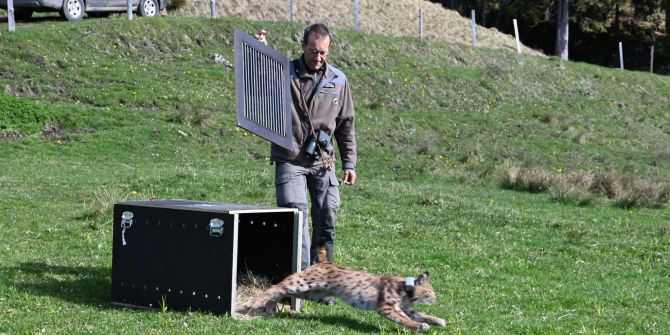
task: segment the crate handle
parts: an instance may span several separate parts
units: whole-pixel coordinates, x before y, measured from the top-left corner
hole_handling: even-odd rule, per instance
[[[218,218],[213,218],[215,219],[210,220],[209,227],[209,232],[210,236],[215,237],[219,237],[223,235],[224,231],[224,221]]]
[[[123,246],[127,245],[127,243],[125,237],[126,229],[130,228],[133,224],[133,221],[134,215],[132,212],[128,211],[124,211],[121,216],[122,237],[122,244]]]

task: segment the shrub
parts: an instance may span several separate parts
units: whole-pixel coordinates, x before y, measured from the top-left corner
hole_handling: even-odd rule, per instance
[[[670,186],[648,179],[630,177],[627,182],[623,194],[615,200],[615,206],[626,209],[635,208],[662,208],[666,207],[670,198]]]
[[[502,188],[528,192],[533,193],[540,193],[548,191],[551,184],[551,174],[544,170],[539,168],[522,168],[511,166],[504,169],[502,178],[500,185]]]
[[[612,173],[605,172],[601,172],[595,174],[591,183],[589,187],[589,191],[593,193],[602,195],[610,199],[614,199],[618,197],[623,192],[623,188],[621,184],[620,178],[616,176]]]
[[[499,186],[504,189],[514,189],[517,182],[519,171],[519,167],[507,165],[501,169],[502,176],[500,181]]]
[[[610,172],[593,173],[589,171],[566,174],[555,174],[539,168],[520,167],[508,164],[502,168],[502,176],[499,184],[501,188],[534,193],[549,192],[553,200],[563,203],[569,203],[581,206],[591,205],[597,201],[600,195],[614,200],[615,206],[626,209],[633,208],[665,208],[670,201],[670,186],[651,178],[641,178],[636,176],[620,177]]]
[[[597,198],[595,194],[589,192],[588,187],[590,185],[593,175],[587,172],[587,173],[564,175],[560,174],[553,177],[549,190],[552,199],[561,203],[574,204],[578,206],[585,206],[593,204]]]

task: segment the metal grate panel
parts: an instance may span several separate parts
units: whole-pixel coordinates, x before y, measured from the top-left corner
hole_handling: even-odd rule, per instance
[[[239,29],[235,29],[234,38],[237,111],[237,121],[239,126],[255,134],[292,151],[291,103],[290,86],[289,59],[269,47],[259,42],[253,37],[246,34]]]

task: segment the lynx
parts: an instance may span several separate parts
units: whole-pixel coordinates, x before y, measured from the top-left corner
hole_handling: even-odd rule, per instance
[[[272,315],[275,311],[277,302],[287,297],[314,300],[322,299],[328,296],[337,296],[353,307],[369,310],[375,310],[384,317],[414,331],[424,331],[430,328],[429,324],[445,327],[445,321],[440,318],[415,311],[410,306],[414,303],[431,304],[435,302],[436,296],[430,283],[428,271],[414,277],[379,276],[342,267],[326,261],[326,250],[323,246],[319,250],[319,262],[303,271],[292,274],[279,283],[271,287],[247,305],[248,311],[265,309],[265,313]]]

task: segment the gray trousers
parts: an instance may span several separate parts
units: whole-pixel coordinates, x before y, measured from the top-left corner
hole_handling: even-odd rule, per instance
[[[287,163],[276,163],[275,180],[277,205],[281,207],[298,208],[303,214],[302,270],[317,262],[317,248],[321,243],[325,243],[328,261],[333,261],[333,252],[336,218],[336,214],[340,204],[339,185],[335,171],[327,169],[321,166],[311,167],[304,167]],[[310,240],[309,217],[307,211],[308,203],[307,194],[311,205],[312,235]]]

